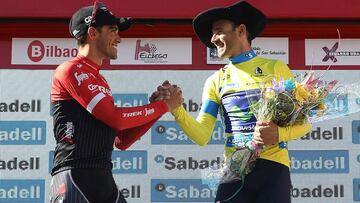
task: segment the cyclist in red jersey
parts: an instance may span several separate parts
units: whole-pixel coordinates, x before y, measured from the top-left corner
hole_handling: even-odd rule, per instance
[[[117,18],[101,3],[95,2],[94,6],[83,7],[72,16],[69,26],[70,34],[78,41],[79,54],[73,59],[58,66],[54,73],[51,94],[51,101],[53,105],[54,133],[56,144],[50,194],[50,202],[73,203],[91,202],[102,203],[127,202],[118,190],[112,175],[112,167],[111,156],[113,149],[114,141],[117,148],[124,150],[141,137],[163,114],[176,108],[181,105],[183,100],[180,88],[176,87],[169,89],[154,92],[149,105],[125,108],[115,106],[111,91],[106,80],[99,72],[104,59],[117,59],[117,47],[121,40],[117,32],[129,29],[131,22],[126,18]],[[156,96],[157,101],[153,101]]]

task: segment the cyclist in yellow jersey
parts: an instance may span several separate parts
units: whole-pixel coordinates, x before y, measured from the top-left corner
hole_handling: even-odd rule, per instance
[[[208,47],[217,49],[217,53],[220,58],[229,58],[230,62],[207,79],[203,91],[201,111],[195,120],[182,106],[171,112],[177,122],[191,140],[200,145],[205,145],[209,141],[219,112],[225,129],[226,138],[225,149],[225,157],[236,150],[234,140],[252,140],[259,145],[265,146],[256,162],[253,170],[245,177],[244,182],[238,181],[220,184],[217,191],[215,202],[252,203],[291,203],[290,190],[291,185],[289,168],[290,164],[286,142],[300,137],[306,134],[311,128],[311,124],[298,125],[287,127],[280,127],[272,122],[258,122],[249,107],[249,100],[245,97],[248,91],[259,91],[260,86],[266,84],[274,78],[278,80],[282,77],[286,79],[291,78],[292,74],[287,65],[280,61],[262,58],[258,56],[251,48],[251,41],[262,32],[266,24],[266,18],[263,13],[243,0],[233,5],[223,8],[214,8],[200,13],[193,21],[194,30],[201,41]],[[166,82],[162,87],[166,89]]]

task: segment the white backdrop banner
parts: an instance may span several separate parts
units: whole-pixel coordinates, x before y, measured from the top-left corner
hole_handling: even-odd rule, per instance
[[[360,39],[305,39],[305,65],[309,66],[314,65],[330,65],[334,66],[345,65],[360,65]]]
[[[53,134],[50,100],[50,90],[53,70],[7,70],[1,69],[0,75],[0,202],[48,202],[48,196],[51,177],[49,172],[52,166],[52,158],[55,145]],[[174,121],[172,115],[168,113],[163,116],[146,134],[127,151],[115,150],[112,157],[114,165],[113,171],[116,182],[126,198],[132,203],[157,202],[212,202],[216,193],[201,183],[200,169],[206,167],[210,164],[222,162],[224,145],[224,136],[220,121],[216,127],[208,146],[200,147],[192,143]],[[301,139],[289,143],[293,187],[291,194],[295,203],[315,202],[320,203],[339,203],[360,202],[360,114],[354,114],[349,116],[314,124],[311,132]],[[147,104],[149,95],[165,80],[169,80],[173,83],[181,86],[185,100],[184,104],[186,108],[194,117],[198,114],[201,104],[201,95],[204,82],[214,71],[126,71],[101,71],[109,83],[115,99],[115,103],[120,106],[133,106]],[[323,75],[326,80],[338,79],[340,84],[349,84],[358,81],[360,71],[348,71],[332,70]],[[316,75],[322,75],[324,71],[316,71]],[[296,75],[303,71],[294,71]],[[343,101],[338,105],[347,105]]]

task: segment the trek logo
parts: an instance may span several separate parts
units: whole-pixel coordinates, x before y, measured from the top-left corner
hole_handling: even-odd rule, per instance
[[[216,191],[208,188],[207,184],[202,184],[202,181],[199,179],[151,179],[151,202],[211,202],[215,199],[216,195]]]
[[[194,144],[187,136],[175,121],[159,121],[155,123],[151,129],[151,144],[164,145],[190,145]],[[220,121],[217,121],[213,132],[211,136],[211,138],[208,144],[214,145],[216,144],[223,145],[225,142],[225,134]]]
[[[139,111],[126,113],[122,113],[124,119],[125,118],[133,117],[142,116],[149,116],[155,112],[154,108],[145,108],[144,111]]]
[[[87,73],[78,73],[76,72],[75,71],[74,76],[76,79],[78,83],[78,86],[80,86],[82,81],[89,79],[89,77]]]
[[[349,150],[291,150],[289,152],[291,164],[291,171],[294,173],[349,173]]]
[[[112,156],[112,162],[113,166],[112,171],[115,174],[146,174],[147,172],[147,151],[135,150],[137,151],[113,151]],[[50,173],[53,167],[53,165],[54,151],[49,151],[49,173]]]
[[[33,99],[29,102],[25,102],[21,101],[21,103],[17,98],[14,102],[8,103],[4,102],[0,102],[0,112],[30,112],[34,113],[37,112],[41,112],[41,100],[38,99],[38,100]]]
[[[167,54],[160,53],[156,53],[157,49],[156,45],[147,43],[145,45],[141,46],[141,40],[137,40],[136,42],[135,55],[135,60],[144,59],[155,59],[157,63],[158,62],[160,62],[157,60],[165,59],[167,58]]]
[[[0,198],[1,202],[13,202],[20,203],[39,202],[43,202],[45,201],[44,197],[45,189],[45,180],[18,180],[2,179],[0,182]]]
[[[330,50],[328,47],[322,47],[323,50],[326,54],[324,58],[322,60],[323,62],[327,62],[330,58],[335,64],[338,61],[336,57],[334,56],[360,56],[360,51],[338,51],[337,53],[338,46],[339,48],[339,44],[337,41]]]
[[[352,143],[355,144],[360,144],[360,120],[356,120],[352,121]]]
[[[112,171],[116,174],[146,174],[147,172],[147,151],[114,151],[112,154],[112,159],[113,167]]]
[[[338,185],[336,184],[331,186],[317,185],[318,186],[312,188],[308,187],[301,188],[295,187],[291,188],[291,194],[292,198],[327,198],[328,201],[328,198],[344,198],[345,196],[344,185]]]
[[[360,179],[358,178],[354,179],[353,180],[353,191],[354,201],[360,201]]]
[[[35,156],[25,159],[19,159],[18,157],[14,157],[7,160],[4,160],[0,159],[0,173],[1,171],[2,170],[10,170],[8,171],[17,170],[23,171],[28,170],[39,170],[40,168],[40,158]]]
[[[177,159],[174,157],[168,156],[170,157],[163,157],[162,155],[158,155],[155,157],[155,161],[159,164],[164,164],[164,168],[168,170],[191,170],[204,169],[209,167],[213,165],[220,165],[221,161],[221,157],[216,157],[215,159],[209,160],[204,159],[198,160],[192,157],[188,157],[184,159]]]
[[[142,93],[144,94],[134,94],[128,93],[130,94],[113,94],[114,102],[116,106],[121,107],[129,107],[140,106],[148,104],[148,94]]]
[[[55,45],[44,45],[41,41],[37,40],[34,40],[28,45],[27,54],[29,58],[32,62],[40,62],[44,57],[48,58],[61,57],[75,57],[79,51],[75,48],[60,48],[59,46]]]
[[[44,145],[46,142],[46,121],[0,121],[0,145]]]

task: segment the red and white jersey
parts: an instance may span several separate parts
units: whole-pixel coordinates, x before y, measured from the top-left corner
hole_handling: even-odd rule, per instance
[[[106,162],[108,166],[111,166],[111,152],[113,148],[114,140],[116,136],[115,146],[123,150],[127,148],[142,136],[162,115],[169,110],[165,102],[161,101],[142,106],[132,107],[115,107],[112,93],[106,80],[99,72],[100,66],[83,56],[79,55],[75,58],[62,64],[56,69],[54,74],[51,92],[51,100],[53,107],[54,129],[54,135],[57,142],[57,146],[55,150],[55,157],[53,174],[69,168],[84,167],[100,167]],[[92,160],[97,160],[98,163],[92,163]],[[99,163],[102,158],[104,162]]]

